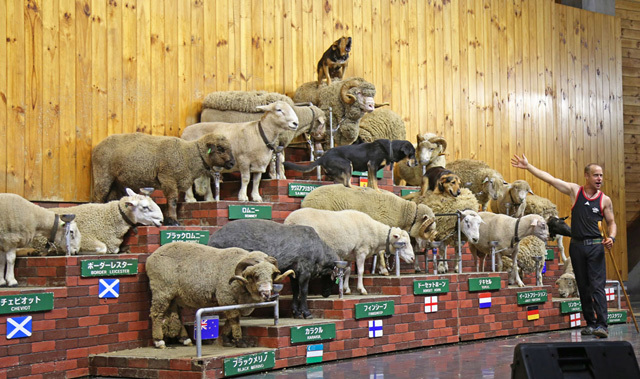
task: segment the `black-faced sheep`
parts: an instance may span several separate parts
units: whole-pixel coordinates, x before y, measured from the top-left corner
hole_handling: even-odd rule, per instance
[[[346,210],[351,209],[360,211],[365,213],[375,220],[390,226],[398,227],[408,232],[411,237],[431,241],[435,236],[436,232],[435,217],[433,212],[428,206],[403,199],[392,193],[382,190],[377,191],[371,188],[349,188],[339,184],[321,186],[310,192],[303,200],[301,204],[302,208],[310,208],[330,210]]]
[[[446,159],[444,153],[448,147],[445,139],[432,133],[417,134],[417,139],[416,158],[418,162],[418,166],[413,167],[408,165],[405,161],[401,161],[394,166],[394,184],[399,185],[420,186],[423,179],[423,170],[433,167],[446,167]]]
[[[406,130],[404,122],[400,116],[390,109],[382,108],[377,108],[373,112],[365,114],[360,121],[358,141],[365,143],[374,141],[378,139],[401,140],[406,140]]]
[[[313,228],[300,225],[285,225],[269,220],[237,220],[229,223],[211,235],[208,245],[219,248],[238,247],[249,251],[259,250],[275,258],[281,271],[292,270],[296,273],[295,278],[291,278],[291,283],[293,296],[292,309],[294,318],[312,318],[307,302],[308,288],[310,279],[321,278],[322,282],[322,295],[327,298],[331,293],[333,285],[333,271],[336,261],[340,260],[335,251],[322,241]]]
[[[333,118],[333,129],[339,128],[334,137],[335,146],[349,145],[357,140],[359,133],[359,124],[361,119],[365,114],[373,111],[375,106],[374,98],[376,91],[374,85],[361,78],[350,78],[343,81],[334,81],[328,85],[318,85],[317,81],[309,82],[302,85],[297,89],[293,98],[294,102],[310,102],[322,109],[328,117],[331,107]]]
[[[525,210],[527,201],[527,194],[534,194],[529,184],[523,180],[517,180],[512,183],[508,184],[504,192],[500,194],[497,200],[491,200],[490,202],[491,210],[496,213],[505,214],[514,217],[520,217],[525,214]]]
[[[442,245],[439,250],[441,260],[445,258],[447,246],[458,246],[458,232],[457,218],[450,216],[438,216],[438,214],[454,214],[460,212],[462,213],[462,218],[460,224],[460,230],[462,239],[461,244],[465,241],[478,242],[480,224],[483,222],[479,215],[476,211],[479,205],[477,200],[470,190],[463,188],[457,197],[432,192],[428,192],[424,195],[420,195],[418,191],[405,196],[404,198],[412,201],[418,204],[423,204],[429,207],[433,211],[436,216],[436,233],[435,241],[441,241]],[[438,273],[444,273],[448,272],[447,262],[441,261],[438,264]],[[426,247],[425,241],[418,241],[418,251],[423,251]],[[417,273],[421,270],[416,260],[415,268]],[[458,270],[458,264],[454,265],[456,273]]]
[[[254,121],[239,123],[209,122],[200,123],[187,126],[180,137],[188,141],[200,138],[204,135],[212,133],[226,137],[230,143],[236,163],[233,168],[225,167],[229,171],[239,171],[241,175],[241,184],[238,196],[238,201],[248,201],[247,188],[251,175],[253,179],[253,184],[251,194],[252,201],[263,202],[259,190],[261,178],[271,160],[272,154],[278,147],[277,142],[282,134],[297,130],[299,120],[291,107],[286,102],[279,101],[256,108],[265,112],[259,121]]]
[[[479,214],[485,223],[480,224],[480,237],[477,243],[470,242],[470,250],[476,261],[476,267],[478,264],[478,258],[483,258],[483,267],[485,257],[491,254],[491,241],[497,241],[497,246],[495,247],[498,259],[503,255],[510,256],[514,267],[518,267],[518,244],[525,236],[534,236],[545,242],[549,234],[547,224],[541,216],[537,215],[527,215],[520,218],[514,218],[506,215],[487,212],[480,212]],[[524,286],[517,269],[512,269],[508,284],[516,284],[520,287]]]
[[[64,250],[72,254],[76,254],[80,246],[81,240],[81,234],[77,227],[75,221],[70,221],[67,229],[64,222],[53,212],[32,203],[16,194],[2,193],[0,198],[0,286],[7,285],[11,287],[18,285],[14,272],[16,253],[17,248],[27,247],[36,236],[40,236],[57,245],[64,246]],[[67,240],[69,244],[67,251]]]
[[[412,263],[415,258],[408,233],[400,228],[388,226],[373,219],[365,213],[354,210],[331,211],[308,208],[302,208],[291,213],[285,220],[285,224],[306,225],[314,228],[322,240],[335,250],[343,260],[356,263],[358,275],[357,282],[357,289],[364,295],[368,294],[363,284],[364,265],[365,259],[381,251],[391,254],[398,254],[406,263]],[[345,293],[350,293],[349,280],[349,272],[345,276]]]
[[[90,203],[64,208],[50,208],[48,209],[60,215],[67,213],[72,213],[76,216],[74,220],[82,234],[82,241],[79,254],[116,254],[120,252],[120,246],[124,239],[124,235],[135,225],[158,226],[162,224],[163,215],[161,209],[147,194],[137,194],[130,189],[126,187],[127,196],[104,204],[96,203]],[[35,239],[31,245],[43,255],[47,254],[46,239],[41,237]],[[49,254],[61,253],[60,245]]]
[[[256,303],[269,300],[272,295],[273,283],[281,280],[294,272],[289,270],[281,275],[275,259],[259,251],[248,252],[239,248],[218,249],[207,246],[182,242],[176,242],[159,247],[147,260],[146,269],[152,294],[150,314],[152,322],[152,334],[155,346],[159,348],[165,348],[163,324],[180,313],[180,306],[196,309],[217,306]],[[241,314],[245,316],[249,315],[254,309],[249,309],[225,311],[226,322],[220,331],[225,345],[243,346],[242,335],[239,320]],[[186,345],[192,344],[183,326],[180,331],[180,342]]]
[[[505,191],[505,182],[501,174],[497,171],[491,168],[484,161],[465,159],[462,159],[447,163],[447,168],[455,173],[461,178],[463,186],[468,188],[474,193],[480,204],[483,211],[485,211],[490,199],[497,200],[500,195]]]
[[[161,189],[167,199],[168,207],[165,217],[165,225],[177,225],[177,202],[180,191],[185,191],[191,187],[195,179],[201,176],[210,175],[214,168],[231,168],[235,163],[230,143],[225,137],[212,134],[206,135],[195,141],[186,141],[176,137],[154,136],[139,133],[111,135],[97,145],[92,153],[93,202],[106,202],[112,191],[116,193],[118,199],[124,195],[124,187],[137,188],[152,187]]]
[[[564,249],[562,236],[571,236],[571,227],[565,223],[566,217],[560,218],[558,213],[557,206],[548,199],[537,195],[529,195],[527,198],[524,214],[540,214],[546,221],[549,228],[550,239],[555,240],[564,263],[567,259]]]

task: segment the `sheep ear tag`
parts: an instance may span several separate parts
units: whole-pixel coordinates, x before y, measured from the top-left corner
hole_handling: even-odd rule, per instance
[[[207,152],[208,155],[210,155],[212,150],[210,147]]]

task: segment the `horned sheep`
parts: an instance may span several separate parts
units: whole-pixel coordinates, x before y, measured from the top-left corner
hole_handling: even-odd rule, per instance
[[[491,210],[496,213],[505,214],[514,217],[520,217],[525,214],[525,210],[527,201],[527,194],[534,194],[529,184],[523,180],[517,180],[512,183],[507,185],[505,191],[500,194],[497,200],[491,200],[490,202]]]
[[[227,171],[239,171],[241,175],[241,184],[238,196],[238,201],[248,202],[247,189],[249,181],[252,175],[253,181],[251,196],[253,202],[263,202],[259,190],[261,178],[271,160],[272,152],[279,148],[276,144],[282,134],[294,131],[298,128],[298,119],[290,105],[282,101],[277,101],[268,105],[255,107],[265,112],[259,120],[241,123],[205,122],[187,126],[180,137],[189,141],[211,133],[225,137],[229,140],[235,159],[236,165],[231,169],[226,167]],[[191,186],[187,189],[191,192]]]
[[[131,228],[139,224],[149,226],[161,226],[163,217],[161,209],[147,194],[137,194],[130,189],[126,188],[127,196],[104,204],[90,203],[64,208],[50,208],[48,209],[60,215],[67,213],[76,214],[75,221],[82,235],[82,240],[79,253],[84,254],[118,254],[125,235]],[[31,245],[42,255],[47,255],[46,247],[47,242],[45,237],[35,238]],[[58,245],[50,254],[60,253],[62,251]]]
[[[365,143],[374,141],[378,139],[401,140],[406,140],[406,130],[404,122],[400,115],[389,109],[379,108],[370,113],[365,114],[360,121],[359,137],[358,140]]]
[[[491,253],[491,241],[497,241],[496,252],[499,252],[498,259],[503,255],[510,256],[513,263],[513,267],[518,267],[518,243],[526,236],[534,236],[545,242],[549,235],[548,228],[546,223],[542,216],[532,214],[524,216],[520,218],[514,218],[506,215],[487,212],[478,213],[485,223],[480,224],[480,234],[479,241],[475,243],[470,242],[470,250],[474,257],[477,267],[479,255],[483,255],[483,267],[484,265],[484,258]],[[509,284],[516,284],[520,287],[524,286],[517,269],[512,269],[510,275]]]
[[[64,247],[71,254],[76,254],[81,243],[81,233],[78,229],[75,221],[70,221],[67,229],[65,221],[60,222],[60,217],[53,212],[32,203],[16,194],[4,193],[0,195],[0,243],[0,286],[17,286],[18,282],[15,278],[14,270],[16,257],[16,250],[23,247],[27,247],[36,236],[41,236],[56,244]]]
[[[306,225],[314,228],[322,240],[335,250],[343,260],[351,262],[355,261],[357,270],[357,289],[364,295],[368,294],[363,284],[364,263],[367,258],[376,254],[380,251],[384,251],[390,254],[398,254],[406,263],[413,263],[415,258],[408,233],[400,228],[388,226],[373,219],[365,213],[354,210],[331,211],[308,208],[302,208],[291,213],[285,220],[285,225]],[[349,272],[347,272],[344,279],[346,284],[345,293],[350,293],[349,280]]]
[[[361,119],[365,114],[373,111],[375,106],[374,98],[376,93],[375,86],[361,78],[350,78],[343,81],[333,81],[328,85],[318,85],[317,81],[304,83],[295,92],[293,99],[296,103],[305,102],[310,102],[322,109],[328,116],[331,108],[333,129],[338,128],[334,138],[334,146],[349,145],[357,140],[359,133],[359,124]]]
[[[250,219],[252,220],[238,220],[228,223],[219,230],[211,235],[208,245],[217,248],[237,247],[250,251],[259,250],[275,258],[281,271],[293,269],[297,275],[291,281],[293,297],[292,310],[294,318],[312,318],[307,302],[308,289],[310,279],[321,278],[322,282],[322,296],[327,297],[331,294],[333,283],[333,273],[335,262],[340,260],[335,251],[324,243],[313,228],[300,225],[285,225],[269,220]]]
[[[490,200],[497,200],[501,194],[505,191],[505,182],[502,175],[497,171],[493,169],[483,161],[467,159],[461,159],[448,163],[446,167],[455,173],[461,178],[463,186],[467,187],[474,193],[480,204],[483,211],[485,211]]]
[[[164,333],[169,329],[162,326],[180,314],[179,306],[196,309],[217,306],[255,303],[269,300],[272,296],[273,282],[278,282],[294,272],[290,270],[280,275],[276,260],[260,251],[249,252],[239,248],[218,249],[207,246],[182,242],[176,242],[159,247],[147,260],[146,269],[152,294],[150,314],[152,322],[152,335],[156,348],[165,348]],[[225,345],[244,346],[239,320],[241,315],[248,316],[254,308],[247,309],[225,311],[226,322],[220,331]],[[178,337],[183,345],[190,345],[191,341],[188,337],[186,330],[182,325],[179,336],[166,337]]]
[[[358,188],[349,188],[339,184],[320,186],[307,194],[301,204],[302,208],[310,208],[330,210],[345,210],[352,209],[366,213],[373,219],[386,225],[398,227],[408,232],[411,237],[430,241],[434,238],[436,225],[433,211],[428,206],[421,204],[419,205],[411,201],[403,199],[392,193],[382,190],[377,191],[370,187]]]
[[[446,159],[444,153],[447,147],[447,143],[444,138],[432,133],[417,134],[416,158],[419,164],[413,167],[408,165],[405,161],[401,161],[394,166],[394,184],[399,185],[420,186],[423,179],[423,170],[432,167],[446,167]]]
[[[115,193],[118,199],[124,195],[124,187],[137,188],[152,187],[161,189],[167,199],[168,207],[165,217],[165,225],[177,225],[177,202],[180,191],[185,191],[191,187],[195,179],[201,176],[210,175],[212,170],[223,167],[230,168],[235,164],[230,143],[224,136],[210,134],[193,141],[186,141],[177,137],[155,136],[139,133],[117,134],[109,136],[94,148],[92,154],[93,202],[105,202]]]

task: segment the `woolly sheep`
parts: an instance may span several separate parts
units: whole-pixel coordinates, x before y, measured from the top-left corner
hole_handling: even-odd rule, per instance
[[[239,171],[241,175],[241,184],[238,196],[238,201],[248,201],[247,188],[251,175],[253,179],[253,185],[251,193],[252,202],[263,202],[259,190],[261,178],[271,160],[272,152],[279,148],[276,144],[281,134],[296,130],[298,126],[298,119],[292,108],[285,102],[277,101],[268,105],[256,107],[265,112],[259,120],[241,123],[205,122],[187,126],[180,137],[189,141],[210,133],[226,137],[229,141],[234,155],[236,164],[232,168],[226,167],[227,171]],[[186,198],[192,198],[193,194],[190,185],[187,189]],[[208,198],[213,198],[210,194]]]
[[[570,258],[564,261],[564,273],[557,279],[555,283],[558,288],[558,291],[561,297],[565,298],[572,297],[577,297],[579,296],[577,284],[574,273]]]
[[[478,242],[479,236],[479,225],[483,222],[479,215],[476,211],[479,206],[478,201],[470,190],[462,188],[458,197],[453,197],[428,191],[424,196],[417,192],[411,193],[403,198],[413,201],[418,204],[423,204],[429,207],[433,211],[436,216],[436,228],[437,234],[434,241],[442,241],[442,247],[439,249],[441,254],[440,258],[444,259],[445,257],[447,246],[457,246],[457,218],[449,216],[438,216],[438,214],[452,214],[462,211],[463,217],[461,220],[461,234],[463,239],[462,244],[466,240],[473,242]],[[438,263],[438,273],[446,273],[448,269],[446,262],[442,261]],[[423,241],[418,241],[418,250],[421,251],[427,246]],[[420,268],[416,261],[415,270],[420,273]],[[455,266],[456,273],[458,269],[458,265]]]
[[[82,235],[82,240],[79,253],[86,254],[118,254],[125,235],[130,229],[138,224],[145,225],[161,226],[163,217],[161,209],[149,196],[142,194],[137,194],[130,189],[126,188],[127,196],[104,204],[96,203],[81,204],[77,206],[62,208],[50,208],[48,209],[60,215],[67,213],[75,214],[75,221]],[[32,245],[42,255],[46,255],[46,238],[40,237],[34,240]],[[59,253],[63,250],[58,248],[54,253]]]
[[[390,254],[398,254],[406,263],[412,263],[415,258],[408,233],[400,228],[388,226],[373,219],[365,213],[354,210],[331,211],[308,208],[302,208],[291,213],[283,222],[287,225],[306,225],[314,228],[322,240],[335,250],[342,259],[351,262],[355,261],[358,273],[357,288],[363,296],[367,294],[363,284],[364,263],[367,258],[380,251],[384,251]],[[345,293],[351,293],[349,285],[349,272],[347,272],[344,279],[346,284]]]
[[[310,102],[319,107],[328,115],[331,107],[333,118],[333,128],[339,128],[334,136],[334,146],[349,145],[357,140],[359,133],[359,124],[361,119],[365,114],[373,111],[375,106],[374,97],[376,93],[375,86],[361,78],[350,78],[343,81],[334,81],[329,85],[318,85],[317,81],[308,82],[300,86],[296,91],[293,98],[294,102]]]
[[[485,211],[490,199],[497,200],[500,195],[505,191],[505,182],[501,174],[497,171],[491,168],[484,161],[465,159],[460,159],[447,164],[447,169],[453,171],[461,178],[463,186],[467,187],[474,193],[480,204],[483,211]]]
[[[239,248],[218,249],[204,245],[181,242],[176,242],[159,247],[147,260],[146,269],[152,294],[150,314],[152,322],[152,335],[156,348],[165,348],[163,323],[180,314],[179,306],[196,309],[217,306],[255,303],[269,300],[272,295],[273,283],[281,280],[293,273],[292,269],[280,275],[275,259],[259,251],[248,252]],[[242,333],[239,322],[240,315],[247,316],[254,310],[250,309],[225,311],[226,322],[220,331],[225,345],[243,346]],[[191,341],[187,336],[186,328],[180,327],[179,339],[185,345],[190,345]]]
[[[565,249],[563,245],[563,236],[571,236],[571,230],[564,220],[568,217],[560,218],[558,213],[557,206],[548,199],[534,194],[527,196],[527,199],[524,214],[539,214],[545,219],[549,227],[550,239],[555,240],[564,263],[567,259],[565,253]]]
[[[336,261],[340,260],[335,251],[322,241],[313,228],[300,225],[285,225],[269,220],[250,219],[252,220],[238,220],[228,223],[219,230],[211,235],[208,245],[219,248],[237,247],[252,251],[256,250],[261,251],[275,258],[278,262],[278,268],[282,271],[293,269],[297,275],[291,279],[291,284],[293,296],[292,311],[294,318],[313,318],[308,308],[307,300],[309,281],[314,278],[321,278],[323,296],[328,297],[331,293],[333,285],[333,271]]]
[[[359,137],[358,140],[365,143],[372,142],[378,139],[401,140],[406,140],[406,130],[404,122],[400,116],[390,109],[380,108],[370,113],[365,114],[360,121]]]
[[[517,219],[506,215],[487,212],[479,212],[480,217],[483,219],[484,223],[480,224],[480,237],[477,243],[470,242],[470,250],[473,255],[477,266],[479,254],[485,257],[491,253],[490,241],[497,241],[496,252],[499,252],[498,257],[500,259],[502,255],[510,256],[514,267],[518,267],[518,243],[525,237],[531,235],[536,237],[545,242],[548,237],[548,231],[547,224],[541,216],[537,215],[527,215]],[[520,287],[524,286],[517,269],[512,269],[510,275],[509,284],[516,284]]]
[[[177,203],[179,192],[189,189],[197,177],[211,174],[212,169],[222,167],[231,168],[235,163],[230,144],[226,137],[213,134],[206,135],[195,141],[186,141],[176,137],[154,136],[138,133],[131,134],[117,134],[109,136],[94,148],[92,154],[93,202],[106,202],[114,189],[154,187],[161,189],[167,199],[168,207],[165,217],[165,225],[177,225]]]
[[[65,222],[61,221],[55,213],[32,203],[17,194],[1,193],[0,201],[0,286],[7,285],[11,287],[17,286],[18,282],[15,278],[14,270],[17,248],[27,247],[36,236],[41,236],[58,245],[64,246],[67,251],[67,240],[69,243],[69,254],[76,254],[81,243],[81,233],[78,229],[75,221],[70,221],[69,228],[65,227]],[[68,236],[66,231],[68,229]]]
[[[405,161],[401,161],[394,165],[394,184],[399,185],[420,186],[423,178],[423,172],[426,168],[433,167],[446,167],[446,159],[444,153],[447,147],[447,143],[445,139],[432,133],[417,134],[417,139],[416,158],[419,164],[413,167],[409,166]]]
[[[514,217],[520,217],[525,214],[526,203],[528,194],[534,194],[530,186],[525,180],[517,180],[512,183],[508,184],[504,192],[500,194],[497,200],[491,200],[490,202],[491,210],[496,213],[505,214]]]
[[[427,206],[422,204],[419,205],[411,201],[403,199],[392,193],[382,190],[377,191],[370,187],[356,188],[349,188],[339,184],[320,186],[307,194],[301,204],[301,208],[310,208],[330,210],[343,210],[352,209],[366,213],[373,219],[386,225],[398,227],[408,232],[411,237],[431,241],[435,236],[435,219],[433,211]]]
[[[544,264],[544,259],[546,255],[546,243],[535,236],[527,236],[521,240],[518,246],[519,251],[517,255],[518,259],[518,268],[521,272],[520,275],[536,273],[536,283],[542,283],[542,271]],[[510,258],[505,256],[506,257],[502,257],[502,267],[498,267],[500,271],[510,271],[512,267],[512,262]],[[536,261],[535,257],[541,258]]]

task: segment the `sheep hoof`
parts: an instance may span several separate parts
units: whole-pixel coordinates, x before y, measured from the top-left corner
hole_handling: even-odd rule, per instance
[[[381,275],[388,276],[389,274],[388,270],[385,268],[381,268],[380,267],[379,272]]]
[[[185,346],[192,346],[193,344],[190,338],[187,338],[181,343]]]
[[[362,288],[361,290],[360,288],[360,294],[362,295],[366,295],[369,293],[365,290],[367,289]]]
[[[351,294],[351,292],[350,288],[346,288],[345,290],[344,288],[344,294]]]
[[[414,269],[415,271],[415,273],[421,273],[424,271],[420,268],[418,267]]]
[[[154,344],[156,348],[158,348],[162,349],[166,348],[165,342],[162,340],[158,340],[160,341],[154,341]]]
[[[17,281],[9,281],[8,286],[9,287],[17,287],[18,283]]]

